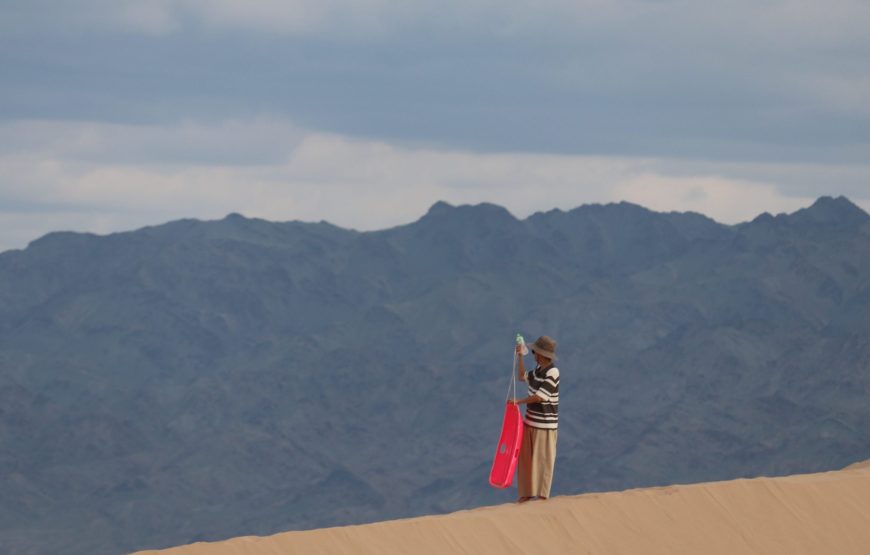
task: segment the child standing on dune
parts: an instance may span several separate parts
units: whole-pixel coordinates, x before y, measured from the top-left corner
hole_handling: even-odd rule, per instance
[[[522,345],[517,345],[518,365],[518,379],[527,382],[529,395],[522,399],[513,399],[514,403],[527,405],[524,426],[522,443],[518,463],[518,478],[519,502],[525,502],[534,498],[547,499],[550,495],[556,452],[558,420],[559,385],[559,370],[555,366],[555,354],[556,342],[548,336],[540,336],[529,348],[536,360],[536,368],[526,373]]]

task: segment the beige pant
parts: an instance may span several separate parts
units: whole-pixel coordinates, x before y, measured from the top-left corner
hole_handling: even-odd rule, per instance
[[[519,497],[545,497],[549,498],[553,475],[554,464],[556,455],[557,430],[541,429],[532,427],[524,424],[524,430],[521,448],[518,461],[518,483]]]

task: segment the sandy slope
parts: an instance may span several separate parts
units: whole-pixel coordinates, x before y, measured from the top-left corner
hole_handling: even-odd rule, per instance
[[[374,554],[445,554],[564,553],[668,555],[803,554],[870,554],[870,463],[859,463],[841,471],[776,478],[761,478],[554,498],[548,501],[488,507],[450,514],[336,528],[278,534],[270,537],[242,537],[215,543],[200,543],[159,551],[139,552],[178,555]]]

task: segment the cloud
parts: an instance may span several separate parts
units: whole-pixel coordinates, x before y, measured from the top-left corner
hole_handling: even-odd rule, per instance
[[[78,21],[94,20],[103,25],[128,25],[137,22],[146,30],[157,29],[174,30],[201,22],[224,28],[250,28],[255,30],[294,33],[315,31],[324,32],[345,32],[352,26],[371,32],[400,31],[399,27],[417,22],[436,28],[486,27],[485,32],[521,34],[545,30],[567,32],[571,29],[599,34],[609,30],[641,29],[646,23],[656,22],[663,25],[650,31],[664,34],[663,29],[682,28],[684,35],[693,33],[699,38],[709,29],[732,37],[735,32],[752,39],[762,38],[773,26],[783,31],[779,37],[767,37],[771,48],[790,47],[807,41],[844,43],[859,38],[870,9],[863,0],[830,0],[824,3],[807,2],[802,0],[775,0],[761,4],[752,0],[734,0],[726,6],[710,6],[690,0],[541,0],[533,4],[516,0],[422,0],[401,4],[384,0],[252,0],[242,3],[226,0],[83,0],[66,10],[80,14]],[[49,4],[44,0],[32,0],[27,7],[17,6],[13,13],[33,13]]]
[[[240,165],[275,162],[300,143],[307,131],[280,118],[261,115],[245,119],[227,119],[206,123],[188,119],[167,124],[123,124],[89,121],[24,120],[7,122],[0,127],[0,152],[7,154],[37,152],[44,158],[61,158],[93,163],[132,164]]]
[[[229,120],[266,112],[305,124],[310,129],[389,142],[418,141],[448,150],[509,151],[763,161],[777,160],[860,163],[870,153],[870,113],[867,109],[870,5],[862,0],[834,0],[824,3],[797,0],[739,1],[713,5],[689,0],[546,0],[532,4],[515,0],[426,0],[398,3],[381,0],[153,0],[83,0],[71,4],[34,0],[0,5],[0,45],[5,70],[0,77],[0,118],[15,120],[23,117],[165,124],[193,119]]]
[[[808,205],[817,195],[847,193],[866,208],[870,208],[870,192],[863,186],[870,177],[870,166],[844,167],[728,164],[656,158],[553,155],[526,153],[485,153],[403,145],[306,130],[287,120],[257,118],[210,123],[194,122],[163,126],[132,126],[86,122],[20,122],[0,125],[0,146],[23,137],[17,148],[0,150],[0,225],[1,249],[21,247],[46,232],[62,229],[107,233],[188,217],[215,219],[232,212],[273,220],[329,221],[348,228],[379,229],[417,220],[434,201],[443,200],[457,204],[491,202],[503,205],[520,217],[551,208],[569,209],[584,203],[629,200],[657,210],[697,211],[729,224],[749,219],[763,211],[782,212]],[[168,152],[182,148],[192,139],[202,140],[191,155],[162,158]],[[826,174],[854,184],[849,191],[825,183]],[[786,184],[797,176],[810,176],[795,189]],[[250,152],[231,157],[226,154],[248,146]],[[256,154],[260,148],[271,148],[267,157]],[[107,156],[103,148],[116,149]]]
[[[73,3],[59,3],[48,0],[29,0],[25,2],[5,2],[0,8],[0,30],[14,34],[33,32],[37,30],[76,34],[82,31],[132,31],[152,35],[162,35],[181,29],[177,0],[149,0],[145,2],[137,0],[84,0]]]
[[[642,43],[657,53],[678,43],[708,44],[708,51],[670,52],[674,55],[713,56],[715,52],[765,46],[765,51],[757,50],[758,55],[831,45],[867,47],[866,30],[870,17],[870,7],[862,0],[832,0],[822,3],[799,0],[777,0],[761,3],[751,0],[733,0],[726,5],[711,5],[689,0],[543,0],[533,3],[517,0],[421,0],[399,3],[383,0],[187,0],[83,0],[64,6],[47,0],[31,0],[26,3],[8,3],[0,9],[8,28],[19,27],[61,29],[63,22],[68,30],[138,31],[148,35],[178,33],[200,28],[222,31],[239,31],[353,40],[402,35],[424,29],[437,34],[518,38],[531,36],[568,43],[588,43],[608,36],[626,39],[630,33],[636,36],[625,44],[631,49]]]
[[[241,3],[231,0],[179,0],[177,4],[180,11],[184,11],[201,24],[217,29],[240,29],[294,35],[342,35],[356,38],[378,36],[391,31],[390,27],[416,10],[413,6],[405,6],[384,0],[360,0],[351,2],[343,0],[265,0]]]

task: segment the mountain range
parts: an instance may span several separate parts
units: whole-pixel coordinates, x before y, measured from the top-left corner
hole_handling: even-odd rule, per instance
[[[439,202],[414,224],[363,233],[323,223],[271,222],[232,214],[219,221],[184,220],[108,236],[65,232],[48,234],[24,249],[0,253],[0,552],[18,554],[109,554],[209,540],[445,512],[511,500],[514,492],[491,489],[487,480],[511,372],[513,336],[556,338],[562,382],[554,495],[834,469],[870,456],[870,216],[845,198],[821,198],[809,208],[728,227],[695,213],[658,213],[625,202],[538,213],[521,220],[496,205],[455,206]]]

